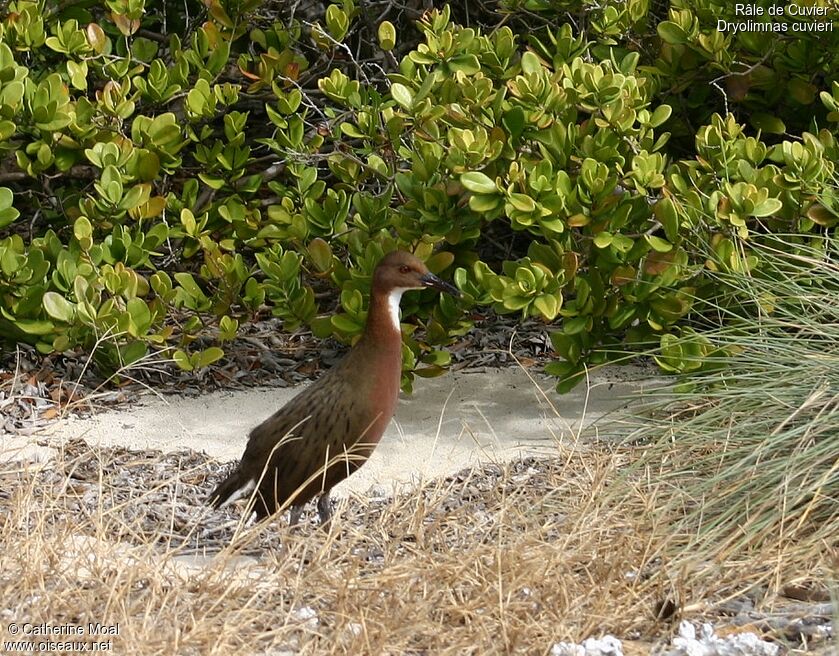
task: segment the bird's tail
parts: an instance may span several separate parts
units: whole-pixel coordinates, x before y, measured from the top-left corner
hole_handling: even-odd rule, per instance
[[[220,508],[241,498],[249,495],[255,487],[256,482],[253,478],[249,478],[242,472],[240,468],[237,468],[207,497],[206,502],[215,508]]]

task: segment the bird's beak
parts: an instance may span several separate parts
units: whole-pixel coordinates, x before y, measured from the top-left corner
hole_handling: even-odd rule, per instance
[[[461,292],[454,286],[435,275],[429,272],[423,275],[420,279],[424,287],[430,287],[449,294],[457,298],[462,296]]]

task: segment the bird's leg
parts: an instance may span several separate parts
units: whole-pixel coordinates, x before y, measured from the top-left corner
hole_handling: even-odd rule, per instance
[[[324,492],[318,499],[317,504],[317,509],[321,527],[326,528],[331,520],[332,514],[332,506],[328,491]]]
[[[294,504],[289,509],[289,520],[288,525],[290,529],[298,525],[303,508],[302,505],[298,505]]]

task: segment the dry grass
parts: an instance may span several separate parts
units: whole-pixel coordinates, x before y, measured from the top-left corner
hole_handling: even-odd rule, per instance
[[[112,649],[118,654],[337,653],[368,654],[436,654],[547,653],[555,642],[609,633],[642,645],[669,637],[673,623],[654,619],[659,602],[677,599],[687,617],[699,618],[727,595],[773,580],[785,565],[798,579],[822,572],[826,562],[787,559],[781,544],[718,562],[693,563],[668,557],[669,528],[653,510],[669,493],[652,475],[618,497],[610,493],[629,455],[626,451],[558,447],[556,458],[520,461],[438,480],[414,494],[387,499],[352,499],[343,504],[328,532],[307,524],[291,531],[280,521],[245,529],[238,521],[238,510],[210,511],[200,501],[223,473],[218,464],[193,451],[166,455],[94,448],[73,441],[48,468],[38,471],[5,466],[0,472],[0,618],[4,631],[10,622],[40,624],[120,624]],[[772,598],[770,587],[762,587],[764,601]]]

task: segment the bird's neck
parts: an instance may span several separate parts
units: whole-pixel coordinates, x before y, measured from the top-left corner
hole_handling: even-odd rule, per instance
[[[394,413],[399,392],[402,368],[402,340],[398,314],[401,293],[376,293],[375,288],[371,298],[365,330],[361,338],[353,348],[346,361],[356,380],[357,394],[361,404],[375,414],[375,420],[371,430],[378,435],[382,434]]]
[[[401,331],[399,315],[399,305],[404,289],[397,288],[383,291],[374,290],[372,296],[363,339],[374,344],[381,349],[398,349],[401,354]]]

